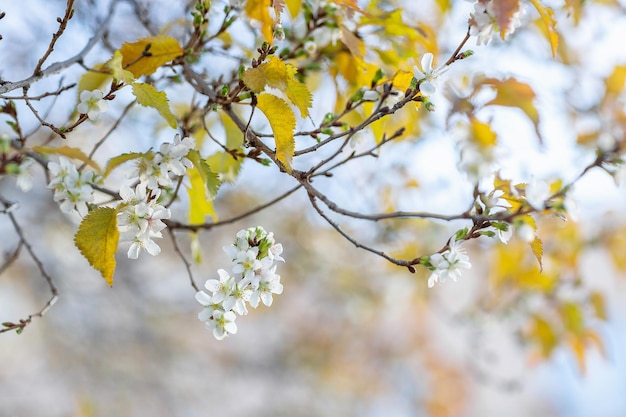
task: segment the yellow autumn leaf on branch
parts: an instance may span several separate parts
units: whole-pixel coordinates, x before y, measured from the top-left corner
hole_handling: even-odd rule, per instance
[[[132,83],[132,90],[139,104],[156,109],[172,128],[177,128],[177,121],[170,109],[168,99],[165,92],[158,91],[155,87],[149,84],[141,83]]]
[[[472,137],[474,141],[479,147],[483,149],[490,148],[496,145],[497,141],[497,136],[489,124],[481,122],[481,121],[474,117],[471,117],[471,129]]]
[[[186,190],[189,198],[189,205],[188,220],[190,225],[197,225],[205,223],[207,216],[210,216],[215,223],[218,219],[217,214],[215,211],[213,201],[207,195],[207,190],[201,174],[198,169],[194,168],[187,169],[187,176],[190,182],[190,187]]]
[[[298,108],[303,119],[308,116],[308,109],[311,105],[311,94],[306,86],[297,79],[295,77],[297,70],[294,66],[286,63],[278,58],[270,56],[268,61],[255,68],[250,68],[242,74],[242,78],[247,87],[256,93],[260,93],[267,87],[276,88],[285,93],[290,101]]]
[[[541,141],[541,134],[539,128],[539,113],[534,103],[536,95],[532,87],[511,77],[501,80],[494,78],[478,78],[477,83],[484,86],[491,86],[496,92],[496,97],[485,105],[496,105],[510,107],[516,107],[523,111],[533,124],[537,135]]]
[[[32,149],[36,152],[44,154],[52,154],[61,155],[73,159],[79,160],[92,167],[96,172],[101,172],[101,169],[99,165],[85,154],[81,149],[67,146],[55,147],[50,147],[36,146]]]
[[[554,17],[554,12],[551,8],[543,6],[539,0],[529,0],[537,10],[544,24],[546,31],[546,37],[549,42],[550,43],[553,57],[555,58],[558,46],[559,38],[556,28],[557,23]]]
[[[93,66],[93,71],[88,71],[82,75],[78,83],[78,89],[77,93],[79,97],[82,91],[91,91],[96,89],[100,89],[104,86],[106,82],[110,82],[112,75],[107,72],[105,65],[107,63],[101,63]]]
[[[94,269],[98,270],[109,285],[113,286],[113,277],[116,265],[115,254],[117,249],[119,238],[119,232],[117,226],[117,210],[112,208],[105,207],[101,207],[92,211],[83,219],[75,236],[74,241],[76,246]]]
[[[140,39],[132,43],[124,43],[120,49],[123,58],[122,63],[122,67],[130,72],[137,78],[143,75],[149,75],[153,73],[160,67],[165,64],[182,55],[184,52],[176,39],[168,36],[159,35]]]
[[[245,11],[249,18],[260,22],[261,26],[261,32],[266,42],[271,44],[273,40],[273,26],[274,22],[270,15],[269,10],[271,2],[264,0],[248,0],[245,6]]]
[[[296,121],[295,116],[288,103],[280,98],[270,94],[262,94],[258,96],[257,108],[261,110],[267,118],[273,131],[276,144],[276,157],[283,165],[286,171],[290,172],[292,168],[292,161],[295,150],[295,145],[293,133],[296,125]]]

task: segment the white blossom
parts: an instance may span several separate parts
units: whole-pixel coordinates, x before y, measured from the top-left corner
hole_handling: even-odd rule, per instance
[[[33,164],[33,159],[29,158],[24,158],[21,162],[17,170],[16,176],[17,174],[16,184],[21,190],[25,192],[29,191],[32,187],[32,179],[33,177],[30,169]]]
[[[77,107],[77,111],[82,114],[87,114],[89,119],[93,121],[98,120],[100,113],[107,110],[108,106],[105,100],[103,100],[104,95],[102,91],[96,89],[91,91],[85,90],[81,92],[79,97],[80,101]]]
[[[72,213],[76,213],[84,217],[88,212],[88,208],[87,203],[94,201],[94,191],[92,187],[96,180],[95,174],[90,171],[79,172],[74,164],[67,158],[61,156],[58,163],[52,162],[48,162],[48,169],[52,176],[51,180],[48,187],[54,190],[53,200],[59,202],[61,211],[68,214]]]
[[[524,223],[522,224],[516,228],[516,235],[523,241],[527,243],[530,243],[534,241],[536,237],[535,236],[535,231],[534,229],[531,225]]]
[[[176,134],[173,143],[165,143],[161,145],[158,152],[150,151],[141,158],[138,159],[134,167],[127,175],[128,178],[139,178],[140,182],[145,183],[147,188],[153,190],[163,187],[167,188],[172,187],[174,184],[170,175],[172,173],[177,176],[185,175],[186,169],[194,166],[187,157],[189,153],[195,146],[195,141],[191,138],[180,139],[180,135]]]
[[[434,269],[428,280],[428,287],[432,288],[437,282],[441,283],[445,282],[447,278],[451,278],[453,281],[457,281],[461,277],[461,273],[460,269],[471,269],[471,264],[465,250],[461,245],[461,241],[452,240],[449,244],[449,248],[442,253],[437,253],[430,256],[430,263]]]
[[[213,331],[213,335],[217,340],[221,340],[225,338],[229,334],[236,334],[238,329],[236,323],[235,324],[236,317],[235,313],[231,311],[214,310],[212,314],[212,318],[205,322],[207,327]]]
[[[519,8],[511,17],[508,27],[503,29],[498,26],[497,16],[495,8],[495,0],[478,0],[474,5],[474,10],[470,17],[469,23],[470,25],[470,35],[477,36],[477,45],[485,45],[489,44],[494,34],[500,32],[504,33],[505,37],[513,33],[517,28],[521,26],[521,19],[525,13],[525,8],[521,4]]]
[[[420,92],[427,96],[434,94],[436,90],[435,81],[438,76],[446,72],[450,67],[445,66],[433,69],[432,65],[434,57],[432,53],[426,53],[422,56],[421,63],[421,68],[414,66],[414,76],[419,83]]]
[[[548,200],[550,196],[550,188],[548,183],[544,181],[539,181],[533,178],[526,186],[525,197],[526,195],[526,200],[533,208],[537,210],[541,210],[545,208],[546,204],[546,200]]]
[[[121,233],[120,242],[131,242],[127,256],[132,259],[137,259],[142,248],[155,257],[160,253],[160,247],[154,242],[152,238],[162,238],[161,231],[167,227],[163,220],[171,218],[170,210],[159,204],[158,199],[160,193],[159,189],[147,191],[146,183],[139,183],[134,190],[125,185],[120,188],[120,195],[122,199],[118,213],[118,228]]]
[[[244,315],[248,314],[247,303],[255,309],[261,301],[265,306],[271,306],[273,302],[273,295],[283,293],[283,286],[280,282],[280,277],[276,272],[277,267],[276,262],[282,261],[283,245],[275,242],[273,233],[269,233],[261,227],[242,229],[236,235],[233,243],[222,248],[233,264],[230,273],[223,269],[218,270],[218,279],[210,279],[206,281],[205,287],[208,292],[200,291],[196,294],[196,300],[205,308],[197,315],[200,320],[206,322],[207,327],[213,330],[214,336],[219,339],[236,332],[236,325],[233,329],[235,314]]]

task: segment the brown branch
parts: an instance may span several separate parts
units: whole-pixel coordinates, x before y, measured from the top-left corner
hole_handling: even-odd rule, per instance
[[[74,0],[67,0],[67,4],[65,14],[63,18],[57,18],[57,22],[59,23],[59,29],[53,35],[48,48],[38,62],[33,72],[33,75],[38,75],[40,72],[43,64],[53,51],[57,40],[61,37],[65,30],[69,21],[73,17],[74,13],[73,8]]]
[[[107,16],[101,24],[99,29],[83,48],[81,51],[74,56],[64,61],[57,62],[50,65],[46,68],[41,70],[36,74],[22,80],[15,82],[6,81],[0,84],[0,95],[20,88],[28,87],[33,84],[42,79],[58,73],[75,64],[80,62],[86,55],[102,38],[108,29],[108,25],[113,17],[115,6],[122,0],[113,0],[109,8]]]
[[[191,270],[191,264],[187,261],[178,244],[177,239],[172,228],[168,228],[168,231],[172,240],[175,251],[178,255],[184,264],[188,274],[191,285],[196,292],[200,291],[197,285],[194,280],[192,271]]]
[[[51,294],[50,298],[38,312],[31,314],[25,319],[20,319],[18,323],[6,322],[2,323],[3,328],[0,331],[2,333],[15,330],[19,333],[21,333],[27,325],[31,323],[34,318],[38,317],[40,318],[44,316],[51,307],[55,304],[58,299],[58,292],[51,277],[46,271],[41,261],[34,252],[32,247],[26,238],[20,226],[12,213],[9,209],[12,205],[11,203],[0,198],[0,202],[6,207],[3,213],[9,217],[14,229],[20,240],[20,244],[25,247],[31,258],[48,284]]]

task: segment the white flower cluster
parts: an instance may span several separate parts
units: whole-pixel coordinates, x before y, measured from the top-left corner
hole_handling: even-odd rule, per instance
[[[209,293],[202,291],[197,292],[195,298],[204,308],[197,316],[212,331],[216,339],[221,340],[230,334],[237,333],[236,314],[244,315],[248,313],[246,303],[255,309],[261,302],[267,306],[271,306],[273,299],[273,294],[282,294],[283,286],[280,282],[280,277],[276,272],[276,261],[285,261],[281,256],[283,249],[281,244],[274,241],[273,233],[265,231],[262,227],[243,229],[237,233],[234,243],[223,248],[233,263],[232,274],[223,269],[217,270],[219,279],[210,279],[206,281],[205,286]]]
[[[461,277],[461,273],[460,269],[471,269],[471,264],[465,250],[461,245],[461,241],[453,240],[448,244],[449,248],[442,253],[438,253],[431,255],[429,260],[433,271],[428,280],[428,287],[432,288],[437,282],[442,283],[449,277],[455,282]]]
[[[48,168],[53,177],[48,186],[50,188],[54,190],[54,201],[59,202],[61,211],[65,213],[76,213],[84,217],[88,212],[88,208],[87,203],[94,202],[94,191],[92,187],[96,180],[95,174],[91,171],[83,171],[79,172],[76,167],[68,158],[61,156],[58,163],[54,162],[48,162]]]
[[[118,228],[121,233],[120,242],[131,242],[127,255],[132,259],[137,259],[141,249],[145,249],[150,255],[157,256],[160,252],[160,248],[152,239],[162,237],[161,231],[167,226],[161,220],[171,218],[170,210],[157,203],[160,193],[160,189],[156,189],[148,191],[146,187],[146,183],[139,183],[134,190],[126,185],[122,186],[120,190],[120,195],[122,199],[118,213]]]
[[[502,30],[498,25],[495,7],[496,0],[477,0],[474,6],[474,11],[470,16],[469,25],[470,23],[470,35],[477,36],[477,45],[487,45],[491,40],[494,34]],[[508,27],[503,29],[503,33],[507,36],[513,33],[517,28],[521,26],[521,19],[525,13],[524,7],[520,4],[519,8],[511,17]],[[475,0],[467,0],[472,2]]]
[[[195,141],[191,138],[181,139],[177,133],[173,143],[165,143],[161,145],[158,152],[150,152],[148,156],[142,157],[128,176],[132,178],[138,178],[140,182],[133,191],[129,186],[121,186],[120,193],[122,200],[118,214],[118,228],[121,234],[120,239],[121,243],[131,243],[127,253],[130,259],[137,259],[142,249],[154,256],[158,255],[162,249],[154,242],[153,238],[162,238],[162,231],[166,226],[163,220],[171,218],[171,211],[158,203],[163,188],[168,188],[174,185],[170,173],[179,176],[185,175],[186,169],[193,166],[191,162],[187,157],[189,153],[195,146]]]
[[[155,153],[151,153],[147,156],[141,159],[135,167],[128,175],[129,178],[139,178],[140,182],[146,183],[148,189],[155,190],[161,187],[173,187],[173,182],[170,173],[180,176],[184,175],[187,168],[192,167],[192,162],[186,157],[195,146],[195,142],[193,138],[186,137],[181,140],[180,136],[178,133],[174,139],[174,143],[165,143],[161,145],[159,151]]]

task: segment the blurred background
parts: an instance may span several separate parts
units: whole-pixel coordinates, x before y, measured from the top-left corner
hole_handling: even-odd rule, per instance
[[[240,229],[261,224],[284,246],[285,263],[277,266],[285,289],[270,308],[263,306],[238,319],[238,334],[218,342],[197,318],[200,309],[184,266],[166,232],[158,258],[143,254],[133,262],[120,250],[114,288],[109,288],[72,244],[78,222],[60,213],[39,167],[31,191],[22,194],[11,177],[0,177],[0,197],[20,204],[13,214],[61,294],[44,318],[36,319],[21,333],[0,334],[0,417],[173,416],[405,416],[462,417],[517,416],[615,417],[626,416],[626,193],[606,171],[592,171],[575,186],[576,220],[540,219],[537,233],[544,243],[544,267],[542,273],[527,245],[514,238],[507,246],[485,238],[466,244],[473,268],[459,281],[427,289],[428,272],[423,267],[413,274],[354,247],[315,215],[304,193],[297,193],[264,211],[236,223],[199,234],[202,262],[191,267],[198,286],[230,262],[222,250]],[[553,1],[563,39],[560,60],[553,61],[530,8],[523,29],[505,44],[496,38],[488,47],[471,46],[477,54],[450,70],[433,99],[438,111],[420,118],[419,131],[378,159],[353,163],[319,186],[339,203],[367,212],[394,208],[459,213],[472,203],[472,182],[462,163],[458,134],[446,126],[449,107],[445,88],[477,72],[515,76],[534,86],[544,142],[540,144],[530,123],[508,108],[488,113],[499,135],[497,168],[504,177],[526,182],[532,177],[571,180],[595,157],[598,137],[583,142],[582,133],[620,124],[607,119],[626,111],[606,108],[605,81],[619,65],[626,65],[624,4],[616,1],[588,2],[576,26],[561,2]],[[0,5],[7,15],[0,23],[3,80],[25,79],[45,49],[66,2],[25,0]],[[360,239],[395,255],[428,254],[438,250],[463,223],[398,219],[380,225],[337,219],[345,229]],[[0,277],[0,321],[15,321],[39,310],[49,297],[48,287],[25,250]],[[235,184],[223,185],[216,203],[217,214],[226,219],[274,198],[296,184],[275,169],[247,163]],[[471,2],[436,2],[403,3],[405,20],[436,29],[441,52],[449,54],[464,35]],[[97,154],[102,161],[125,150],[144,150],[171,138],[173,133],[155,125],[151,111],[137,108],[120,125]],[[108,10],[108,2],[77,1],[76,16],[50,62],[75,54]],[[107,41],[114,46],[147,35],[137,22],[132,2],[120,2]],[[101,122],[81,128],[71,139],[87,149],[104,135],[124,108],[113,106]],[[186,16],[189,5],[158,1],[142,1],[148,16],[158,25]],[[6,259],[19,242],[6,215],[0,215],[0,250]],[[74,95],[60,95],[49,117],[62,119],[75,104]],[[191,259],[189,234],[174,232],[187,259]],[[110,55],[105,43],[88,56],[90,65]],[[171,207],[176,218],[185,219],[185,204]],[[321,85],[313,101],[319,104],[329,93]],[[85,70],[73,66],[64,77],[78,77]],[[380,7],[399,7],[401,2],[384,1]]]

